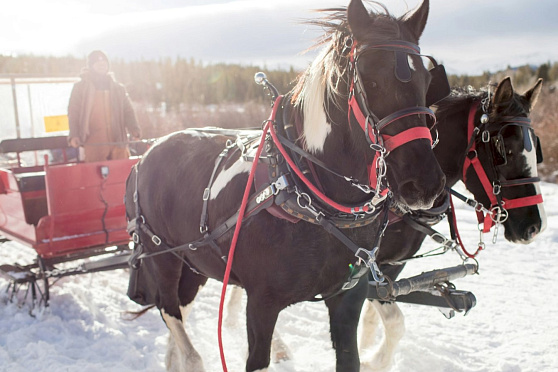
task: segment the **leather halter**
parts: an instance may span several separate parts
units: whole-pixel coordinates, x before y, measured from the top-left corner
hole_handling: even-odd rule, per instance
[[[400,146],[417,139],[428,139],[432,145],[430,129],[426,127],[412,127],[393,136],[383,134],[382,130],[392,123],[409,116],[425,114],[430,116],[436,124],[436,117],[432,110],[424,106],[411,107],[396,111],[380,120],[372,111],[369,106],[363,82],[358,69],[358,61],[359,57],[356,53],[357,42],[353,41],[350,53],[350,65],[353,72],[353,78],[350,84],[348,107],[348,119],[351,123],[351,112],[366,135],[366,139],[372,149],[385,149],[388,153]],[[408,77],[403,78],[409,68],[407,59],[407,55],[420,55],[420,49],[417,45],[404,41],[394,40],[378,44],[365,46],[364,50],[375,49],[393,51],[396,57],[395,75],[402,82],[410,82],[410,69]],[[377,174],[371,169],[369,173],[370,185],[376,185]],[[371,164],[376,164],[379,154],[378,150]]]
[[[463,169],[463,182],[467,179],[466,175],[470,167],[472,167],[482,185],[486,195],[490,201],[489,213],[484,214],[482,210],[477,209],[477,216],[479,224],[483,222],[483,232],[486,233],[498,222],[500,217],[493,214],[503,213],[504,221],[507,217],[507,210],[536,205],[542,203],[543,199],[541,194],[512,199],[504,198],[501,193],[501,187],[510,187],[529,184],[533,184],[540,182],[540,178],[534,177],[511,180],[500,181],[499,173],[495,165],[492,172],[494,176],[492,183],[486,172],[477,155],[477,140],[480,133],[487,131],[488,123],[482,124],[478,127],[475,127],[474,119],[481,101],[477,101],[472,104],[469,112],[468,121],[468,140],[469,146],[465,157]],[[523,117],[511,117],[504,120],[504,127],[509,125],[526,126],[530,127],[530,119]],[[491,148],[487,145],[487,151],[494,156]],[[486,126],[482,130],[481,126]]]

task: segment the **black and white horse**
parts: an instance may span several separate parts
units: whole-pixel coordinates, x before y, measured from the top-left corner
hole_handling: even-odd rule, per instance
[[[505,237],[508,241],[521,244],[530,244],[547,226],[537,172],[537,163],[542,162],[542,151],[540,142],[530,124],[529,115],[536,102],[542,87],[542,80],[538,80],[534,86],[523,94],[515,93],[509,77],[501,81],[492,95],[487,92],[472,92],[455,90],[451,96],[439,103],[436,112],[440,142],[435,149],[436,156],[446,176],[448,188],[454,185],[459,181],[463,181],[467,189],[473,194],[476,201],[486,208],[484,218],[479,214],[479,226],[486,234],[494,224],[494,220],[500,219],[505,229]],[[372,348],[374,329],[380,321],[384,324],[385,335],[382,345],[368,366],[374,370],[383,370],[391,365],[395,349],[404,333],[404,317],[396,303],[383,303],[371,301],[362,316],[361,341],[360,350]],[[384,263],[408,259],[417,253],[427,235],[402,221],[388,225],[377,257],[385,264],[380,266],[384,274],[395,280],[403,269],[404,265],[389,265]],[[363,298],[367,295],[363,284],[355,288],[354,296]],[[354,297],[350,301],[342,300],[341,308],[352,308]],[[360,309],[353,309],[353,316],[359,317]]]
[[[276,100],[271,118],[264,123],[264,135],[258,144],[251,135],[236,131],[204,130],[187,130],[169,135],[151,147],[129,176],[126,193],[126,212],[136,245],[128,294],[138,303],[156,305],[170,331],[166,368],[175,371],[204,371],[203,363],[184,330],[184,323],[196,294],[209,278],[223,280],[230,268],[230,283],[245,288],[247,295],[247,330],[249,349],[246,371],[265,370],[269,364],[272,335],[279,312],[291,304],[333,295],[354,282],[356,274],[375,270],[374,251],[389,206],[394,204],[405,210],[430,208],[444,187],[445,178],[434,156],[427,117],[433,116],[426,101],[432,75],[424,67],[417,44],[426,24],[429,8],[428,0],[401,18],[396,18],[385,12],[369,12],[359,0],[352,0],[347,8],[330,10],[329,17],[322,23],[328,30],[323,51],[301,77],[296,87],[286,97]],[[265,182],[247,186],[251,197],[243,200],[243,193],[255,169],[250,159],[258,157],[260,150],[263,154],[255,176]],[[351,357],[358,352],[355,342],[350,351],[351,361],[344,361],[345,352],[338,354],[338,359],[351,370],[357,370],[359,363]],[[237,239],[236,253],[229,252],[230,242]],[[309,161],[317,165],[309,169],[298,168]],[[343,321],[332,312],[332,323]],[[244,221],[238,235],[232,229]]]

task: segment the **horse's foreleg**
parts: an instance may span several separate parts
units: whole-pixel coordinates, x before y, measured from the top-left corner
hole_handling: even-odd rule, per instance
[[[370,306],[370,310],[378,314],[381,319],[384,326],[385,337],[379,349],[374,356],[371,362],[366,363],[367,367],[374,371],[384,371],[389,369],[393,362],[395,350],[404,334],[405,330],[404,317],[401,311],[396,303],[381,303],[378,301],[371,301]],[[366,347],[361,342],[361,348]]]
[[[271,303],[265,296],[252,295],[248,294],[248,298],[246,312],[249,353],[246,365],[246,371],[262,371],[266,370],[270,362],[270,354],[272,338],[275,326],[281,307],[276,304]]]
[[[360,369],[360,361],[358,352],[357,335],[357,330],[360,314],[365,297],[368,284],[366,280],[361,280],[357,286],[349,291],[331,298],[325,301],[329,311],[330,321],[330,329],[332,341],[336,354],[336,372],[358,372]]]
[[[228,298],[226,309],[227,309],[224,322],[228,328],[238,327],[238,322],[239,316],[242,311],[242,295],[244,291],[241,287],[235,286],[230,286],[228,293]],[[279,334],[277,329],[275,329],[273,334],[271,346],[271,359],[274,363],[278,363],[282,361],[290,360],[290,351],[287,345],[283,341]]]
[[[205,371],[201,357],[192,344],[187,334],[186,334],[182,320],[166,313],[164,310],[161,310],[161,314],[170,332],[169,338],[169,342],[165,361],[167,370],[172,372],[195,371]],[[187,314],[190,309],[181,309],[182,313]]]
[[[161,314],[170,332],[169,341],[166,358],[166,366],[168,371],[190,371],[201,372],[205,371],[201,357],[192,344],[184,328],[184,324],[193,306],[193,301],[199,290],[206,283],[207,278],[194,273],[189,268],[183,268],[181,276],[178,285],[178,292],[175,298],[167,298],[167,306],[163,306],[161,310]],[[166,309],[174,309],[167,312]]]

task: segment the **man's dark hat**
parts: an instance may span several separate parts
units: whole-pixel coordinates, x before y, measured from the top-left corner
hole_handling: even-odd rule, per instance
[[[95,50],[90,53],[87,58],[87,67],[92,68],[95,62],[102,60],[106,61],[110,66],[109,61],[107,56],[104,52],[99,50]]]

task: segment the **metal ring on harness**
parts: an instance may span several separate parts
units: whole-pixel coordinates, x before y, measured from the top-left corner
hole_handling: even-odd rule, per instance
[[[311,207],[312,203],[310,196],[306,193],[302,192],[298,192],[300,193],[297,193],[297,204],[302,208],[307,209]],[[307,201],[307,204],[305,205],[304,206],[301,202],[302,199],[300,198],[303,197],[303,199]]]
[[[508,211],[505,208],[497,206],[494,206],[490,211],[489,215],[493,222],[502,224],[508,219],[509,215]]]

